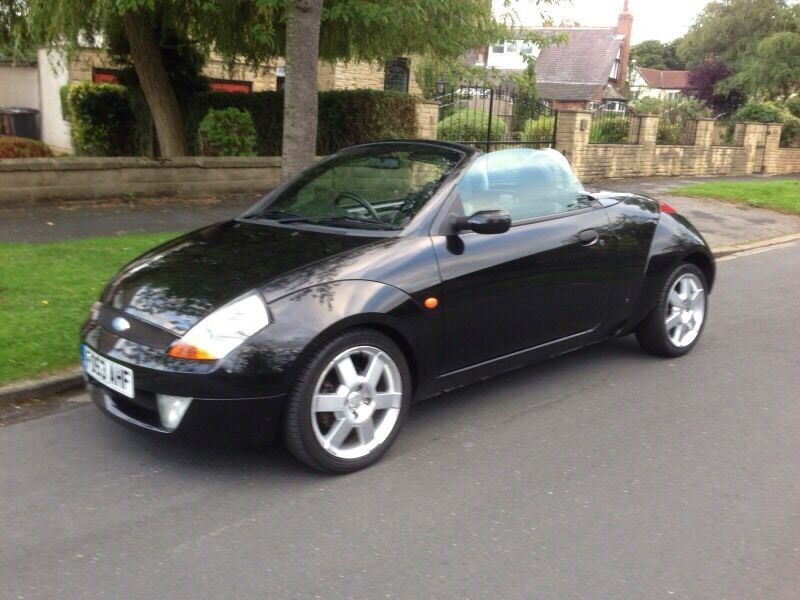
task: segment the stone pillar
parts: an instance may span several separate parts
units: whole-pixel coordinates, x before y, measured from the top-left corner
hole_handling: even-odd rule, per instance
[[[640,115],[639,145],[649,145],[654,146],[656,143],[658,127],[661,118],[657,115]]]
[[[420,139],[437,139],[437,135],[438,115],[439,107],[438,103],[432,101],[419,99],[416,103],[416,137]]]
[[[708,147],[712,145],[715,124],[715,120],[711,118],[698,118],[696,127],[694,145],[698,147]]]
[[[555,137],[555,149],[562,153],[569,161],[576,174],[580,177],[582,174],[585,151],[588,145],[592,121],[592,112],[584,110],[558,110]]]
[[[782,124],[776,123],[767,124],[767,131],[763,173],[771,175],[779,174],[781,171],[779,163],[780,159],[780,140],[782,129]]]
[[[744,174],[761,174],[765,166],[765,154],[768,130],[767,124],[751,122],[743,123],[744,129],[743,145],[745,152],[745,157]]]
[[[640,115],[639,138],[638,143],[641,147],[638,164],[638,176],[650,176],[656,171],[655,166],[655,156],[657,133],[660,120],[660,116],[656,115]]]

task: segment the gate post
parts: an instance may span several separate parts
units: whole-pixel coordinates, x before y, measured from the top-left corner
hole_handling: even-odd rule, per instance
[[[576,174],[582,178],[584,167],[584,160],[589,141],[589,137],[592,123],[592,112],[585,110],[558,110],[555,131],[555,148],[567,158]]]
[[[491,131],[493,116],[494,92],[494,88],[492,86],[490,90],[489,111],[487,133],[486,138],[486,147],[485,151],[488,153],[490,150],[490,146],[492,138]]]

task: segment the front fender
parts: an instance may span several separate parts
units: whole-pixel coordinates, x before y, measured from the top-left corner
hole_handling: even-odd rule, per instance
[[[426,309],[407,293],[388,284],[364,280],[346,280],[318,284],[296,291],[269,304],[272,323],[250,339],[228,367],[236,371],[262,374],[270,389],[288,391],[299,372],[316,349],[346,329],[359,326],[373,327],[390,336],[403,349],[415,378],[416,389],[420,390],[431,378],[438,367],[441,351],[442,327],[440,311]]]

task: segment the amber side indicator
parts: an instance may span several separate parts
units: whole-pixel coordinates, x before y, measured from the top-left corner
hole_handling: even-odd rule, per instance
[[[433,297],[429,297],[424,300],[424,306],[429,309],[434,309],[438,306],[439,302],[437,298]]]

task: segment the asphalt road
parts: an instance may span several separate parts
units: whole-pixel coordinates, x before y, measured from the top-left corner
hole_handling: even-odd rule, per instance
[[[800,596],[800,244],[772,251],[722,262],[704,339],[690,356],[677,360],[655,359],[640,353],[631,339],[618,340],[448,394],[415,406],[405,431],[385,460],[367,471],[344,477],[323,476],[304,469],[277,446],[266,450],[208,449],[150,440],[116,425],[89,406],[0,429],[0,598],[269,598],[405,598],[590,599],[731,598],[795,599]]]

